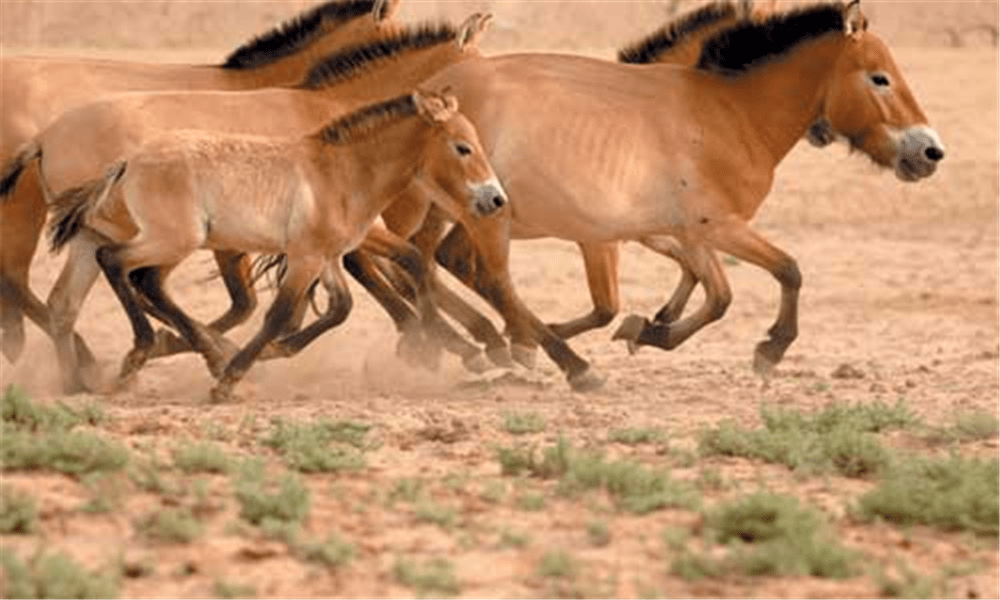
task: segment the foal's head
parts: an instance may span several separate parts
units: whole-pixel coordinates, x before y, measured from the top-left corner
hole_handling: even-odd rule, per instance
[[[431,126],[429,143],[424,149],[420,177],[453,200],[468,201],[465,205],[450,207],[460,212],[469,212],[478,216],[487,216],[502,209],[509,201],[497,177],[479,140],[478,134],[471,122],[458,111],[458,102],[454,96],[417,91],[412,95],[419,116]]]
[[[898,178],[904,181],[915,181],[933,174],[939,161],[944,157],[944,148],[937,134],[927,123],[927,119],[910,90],[885,43],[874,34],[867,31],[867,21],[860,11],[859,2],[855,1],[844,7],[846,44],[827,87],[824,103],[824,115],[832,130],[848,139],[852,147],[863,151],[881,166],[894,169]]]

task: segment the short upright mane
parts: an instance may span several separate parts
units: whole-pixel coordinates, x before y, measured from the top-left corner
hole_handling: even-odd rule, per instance
[[[345,144],[362,138],[400,119],[417,115],[417,106],[412,94],[406,94],[395,98],[365,107],[337,119],[319,131],[316,135],[326,143],[336,145]]]
[[[455,42],[458,33],[455,27],[447,22],[410,27],[400,32],[366,44],[347,49],[327,57],[310,69],[300,86],[306,89],[318,89],[335,85],[352,78],[386,60],[411,52],[442,44]]]
[[[644,64],[656,62],[662,54],[668,51],[695,33],[724,19],[735,18],[737,14],[737,6],[731,1],[717,1],[701,7],[670,22],[641,40],[618,51],[618,60],[623,63]]]
[[[786,54],[800,43],[834,32],[845,31],[844,10],[842,3],[834,2],[797,9],[774,15],[761,22],[743,22],[716,34],[703,45],[697,68],[732,76],[741,74]]]
[[[251,40],[237,49],[229,55],[222,67],[228,69],[241,70],[262,67],[301,50],[331,28],[336,27],[372,12],[375,0],[331,0],[300,15]]]

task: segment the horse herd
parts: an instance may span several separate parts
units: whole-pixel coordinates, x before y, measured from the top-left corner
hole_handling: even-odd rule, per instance
[[[348,316],[352,304],[341,265],[389,312],[400,333],[399,353],[432,366],[447,349],[473,371],[517,362],[531,367],[539,344],[577,391],[598,388],[605,379],[567,344],[568,337],[609,324],[619,310],[618,263],[620,243],[632,240],[675,260],[684,274],[669,301],[651,319],[628,315],[614,334],[633,350],[644,344],[670,350],[725,313],[732,296],[716,252],[724,252],[768,270],[782,287],[778,317],[754,353],[754,370],[765,377],[796,338],[800,273],[795,260],[748,226],[770,189],[777,165],[803,136],[818,147],[841,139],[908,183],[932,175],[945,152],[884,43],[869,27],[858,2],[827,2],[781,11],[747,2],[718,1],[689,12],[620,52],[618,62],[564,54],[527,53],[485,56],[478,49],[490,16],[475,14],[462,23],[405,24],[396,19],[399,0],[330,0],[242,46],[218,67],[23,57],[2,59],[2,147],[0,151],[0,348],[15,362],[23,350],[25,314],[55,343],[65,392],[102,389],[95,359],[74,327],[83,300],[102,271],[124,308],[134,332],[134,346],[123,361],[118,382],[127,383],[148,359],[189,350],[201,353],[217,382],[211,398],[224,402],[255,360],[293,355]],[[508,271],[508,240],[550,236],[575,241],[582,253],[594,309],[576,320],[546,325],[519,300]],[[184,258],[199,248],[212,249],[233,306],[207,326],[189,317],[162,287],[165,278]],[[28,288],[28,270],[47,219],[52,248],[69,247],[68,258],[46,304]],[[239,349],[223,335],[254,312],[254,279],[273,267],[279,271],[279,289],[258,333]],[[485,298],[503,316],[510,344],[491,322],[433,276],[436,262]],[[328,291],[329,307],[303,326],[316,284]],[[685,313],[691,293],[700,282],[705,301]],[[441,312],[458,322],[477,343],[456,331]],[[154,333],[148,315],[171,327]]]

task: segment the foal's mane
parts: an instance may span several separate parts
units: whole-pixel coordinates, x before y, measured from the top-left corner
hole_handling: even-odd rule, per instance
[[[352,20],[371,13],[375,0],[330,0],[277,26],[267,33],[255,37],[232,52],[223,64],[222,68],[238,70],[258,68],[272,63],[282,58],[302,50],[332,28],[338,27]]]
[[[442,23],[427,23],[416,26],[409,27],[402,31],[372,42],[344,50],[329,56],[311,68],[300,85],[301,88],[315,90],[335,85],[354,77],[389,59],[395,58],[408,53],[455,41],[459,32],[452,24]]]
[[[840,2],[828,2],[776,14],[760,22],[742,22],[724,30],[713,36],[703,45],[697,68],[731,76],[743,74],[786,54],[803,42],[834,32],[845,31],[844,8]]]
[[[703,6],[673,20],[654,32],[618,51],[618,62],[637,64],[649,64],[657,61],[662,54],[670,50],[695,33],[724,19],[736,17],[738,8],[731,0],[719,0]]]
[[[315,135],[326,143],[334,145],[346,144],[364,137],[404,118],[415,116],[417,112],[417,106],[412,94],[407,94],[364,107],[337,119],[326,126]]]

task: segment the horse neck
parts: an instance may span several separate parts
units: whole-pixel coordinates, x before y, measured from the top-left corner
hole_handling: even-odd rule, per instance
[[[415,51],[396,58],[392,58],[349,80],[328,87],[322,90],[338,99],[350,100],[359,103],[366,103],[376,101],[411,91],[435,74],[448,66],[480,55],[476,51],[459,49],[456,44],[447,43],[427,49]]]
[[[802,137],[811,123],[821,114],[824,96],[837,61],[848,38],[837,34],[829,34],[821,38],[804,43],[788,55],[732,79],[722,79],[729,106],[739,114],[742,122],[740,126],[751,131],[751,138],[766,148],[774,169]]]
[[[329,198],[344,197],[345,190],[349,190],[347,203],[361,202],[350,207],[349,212],[355,215],[363,215],[363,220],[372,220],[406,190],[422,170],[421,158],[432,133],[428,125],[421,117],[408,117],[381,130],[367,135],[362,139],[339,145],[333,145],[314,139],[313,162],[324,185],[333,186],[321,195]],[[323,173],[341,173],[343,179],[336,181],[323,178]]]

